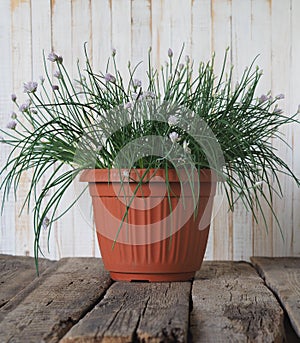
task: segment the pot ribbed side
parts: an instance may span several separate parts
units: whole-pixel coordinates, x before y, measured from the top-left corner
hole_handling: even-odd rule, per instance
[[[151,194],[141,200],[149,210],[145,211],[134,208],[129,208],[127,217],[123,223],[120,232],[122,239],[115,235],[119,229],[116,225],[123,217],[126,206],[116,195],[112,188],[116,189],[118,182],[114,180],[114,185],[103,181],[90,183],[90,191],[93,201],[93,207],[99,245],[105,268],[109,270],[113,279],[129,281],[134,280],[163,281],[175,281],[191,279],[196,271],[200,268],[206,248],[209,229],[209,223],[199,231],[199,224],[205,209],[210,217],[212,206],[212,198],[207,195],[214,194],[215,183],[210,183],[210,178],[201,181],[199,204],[196,216],[192,210],[192,214],[184,224],[182,219],[183,211],[173,211],[171,217],[171,223],[161,219],[170,216],[170,203],[173,210],[178,205],[178,191],[174,192],[174,196],[166,195],[156,204],[156,195]],[[185,201],[185,210],[193,209],[195,204],[192,196],[186,196]],[[153,229],[153,223],[159,223],[159,232]],[[180,183],[174,181],[174,189],[180,188]],[[127,229],[131,224],[136,226],[134,230]],[[148,184],[140,186],[147,191]]]

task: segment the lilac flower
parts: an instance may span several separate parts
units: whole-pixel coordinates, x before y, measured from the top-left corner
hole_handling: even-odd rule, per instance
[[[14,94],[11,95],[11,99],[14,103],[17,99],[17,96]]]
[[[52,85],[52,90],[54,91],[58,91],[59,90],[59,86],[57,85]]]
[[[9,129],[15,130],[16,126],[17,126],[17,122],[15,120],[11,120],[7,125],[6,127]]]
[[[58,70],[54,72],[54,77],[57,77],[55,78],[61,79],[62,77],[62,75],[60,71]]]
[[[51,52],[50,54],[49,52],[48,59],[49,61],[54,62],[58,61],[58,57],[59,59],[58,55],[53,52]]]
[[[284,111],[276,106],[274,110],[274,114],[282,114],[283,112]]]
[[[26,102],[20,105],[19,110],[22,112],[24,112],[28,110],[30,106],[30,100],[27,100]]]
[[[45,216],[42,223],[42,227],[46,230],[50,223],[50,219],[46,216]]]
[[[137,79],[134,79],[133,83],[134,87],[141,87],[142,85],[142,84],[141,80]]]
[[[172,142],[173,143],[177,142],[179,140],[179,136],[178,133],[173,131],[173,133],[172,131],[169,135],[169,137]]]
[[[24,86],[24,93],[34,93],[37,89],[38,85],[37,82],[32,81],[28,81],[30,82],[27,82],[23,84]]]
[[[116,82],[116,78],[111,74],[110,73],[106,73],[104,77],[105,81],[108,82],[114,83]]]
[[[178,122],[178,118],[174,115],[170,115],[168,119],[168,122],[169,126],[173,126],[177,124]]]
[[[148,98],[155,99],[156,97],[155,93],[150,91],[146,91],[145,93],[144,91],[144,97]]]
[[[11,119],[15,120],[16,118],[17,120],[17,114],[14,112],[12,112],[11,115]]]
[[[168,57],[171,58],[173,57],[173,51],[170,47],[168,50]]]
[[[277,100],[284,99],[285,95],[284,97],[284,94],[280,94],[275,97]]]
[[[270,98],[266,97],[268,96],[264,94],[262,95],[261,95],[259,99],[259,103],[262,103],[268,100]]]

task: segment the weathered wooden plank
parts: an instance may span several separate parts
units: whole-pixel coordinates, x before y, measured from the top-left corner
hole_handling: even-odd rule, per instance
[[[1,342],[56,342],[98,302],[111,283],[108,272],[104,271],[102,263],[100,259],[90,258],[66,258],[60,260],[53,266],[47,269],[40,277],[36,279],[13,299],[0,309],[0,322]]]
[[[34,259],[30,257],[25,257],[6,255],[0,255],[0,308],[4,306],[11,299],[23,289],[31,282],[36,278],[36,271],[34,261]],[[39,265],[40,273],[56,262],[44,259],[40,259]]]
[[[66,336],[62,339],[61,343],[98,342],[129,342],[133,341],[148,342],[187,342],[189,315],[189,301],[191,284],[189,282],[167,283],[125,283],[117,282],[111,286],[107,292],[105,297],[92,311],[70,330]]]
[[[191,313],[191,333],[194,342],[203,342],[207,343],[224,342],[236,342],[240,343],[245,342],[283,342],[283,311],[271,291],[264,285],[263,281],[249,264],[244,262],[239,263],[235,262],[206,262],[197,274],[193,284],[192,293],[193,309]]]
[[[260,275],[264,278],[267,285],[278,297],[282,305],[286,311],[290,319],[292,325],[300,339],[300,258],[292,257],[278,258],[256,257],[251,257],[251,260],[254,266],[258,271]]]

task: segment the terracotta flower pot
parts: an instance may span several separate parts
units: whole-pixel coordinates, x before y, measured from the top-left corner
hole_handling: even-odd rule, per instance
[[[209,231],[213,199],[216,187],[216,180],[212,180],[213,175],[208,169],[200,172],[200,181],[197,173],[192,177],[183,172],[179,179],[175,170],[169,170],[167,177],[170,185],[168,191],[165,181],[166,177],[164,169],[148,171],[142,182],[139,181],[145,173],[144,169],[130,171],[115,169],[110,170],[94,169],[84,171],[79,180],[89,182],[89,188],[92,198],[94,217],[99,245],[105,268],[109,271],[112,279],[127,281],[139,280],[156,281],[181,281],[191,279],[200,267],[205,253]],[[194,200],[198,189],[198,201]]]

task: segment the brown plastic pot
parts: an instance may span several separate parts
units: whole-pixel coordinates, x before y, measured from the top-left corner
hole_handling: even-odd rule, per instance
[[[183,171],[179,178],[174,169],[169,169],[167,177],[170,186],[167,192],[165,169],[149,170],[141,183],[140,180],[145,173],[144,169],[130,171],[115,169],[89,169],[82,173],[80,180],[89,182],[89,188],[92,198],[94,217],[99,245],[105,268],[109,271],[112,279],[126,281],[142,280],[149,281],[182,281],[192,279],[197,271],[201,266],[206,248],[210,224],[213,200],[216,187],[216,180],[212,180],[213,174],[209,169],[201,170],[200,177],[200,183],[198,174],[188,175]],[[198,191],[198,203],[192,196]],[[193,180],[193,192],[190,186],[190,180]]]

